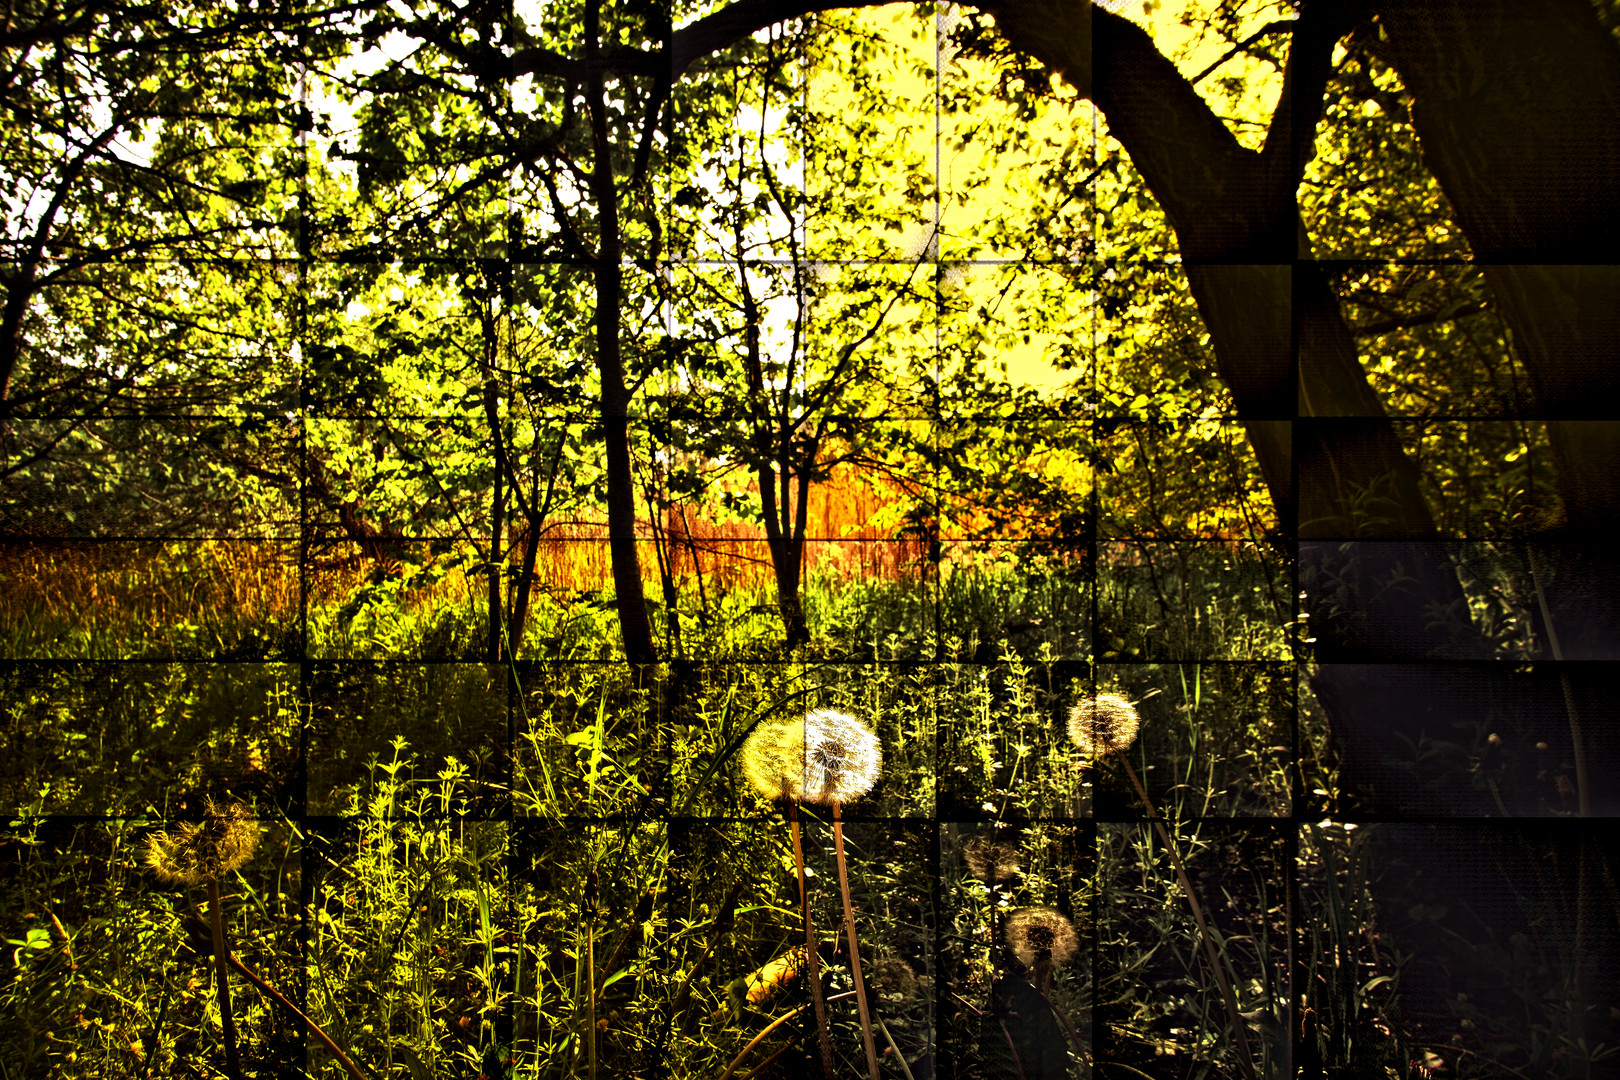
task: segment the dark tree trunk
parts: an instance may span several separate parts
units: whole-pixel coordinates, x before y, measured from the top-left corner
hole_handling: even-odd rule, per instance
[[[503,599],[502,578],[507,561],[504,541],[505,525],[505,495],[502,470],[498,468],[494,471],[491,500],[491,524],[489,538],[489,561],[487,587],[488,619],[487,660],[494,665],[500,663],[507,652],[503,647],[505,604]]]
[[[785,646],[789,651],[811,639],[800,595],[810,477],[814,471],[819,442],[813,440],[801,454],[794,453],[790,395],[785,391],[774,416],[771,405],[771,392],[765,380],[763,360],[759,338],[760,312],[744,273],[742,277],[743,318],[746,329],[744,359],[753,409],[752,442],[758,461],[755,473],[760,492],[762,516],[777,589],[778,608],[785,632]],[[796,473],[798,478],[796,510],[793,503],[792,482]]]
[[[1580,264],[1596,253],[1609,258],[1620,236],[1620,47],[1603,28],[1589,0],[1386,0],[1379,6],[1390,59],[1413,98],[1412,123],[1421,141],[1424,161],[1439,181],[1477,258],[1489,264]]]
[[[1094,98],[1175,227],[1195,300],[1213,340],[1220,374],[1244,420],[1285,534],[1321,541],[1381,540],[1393,543],[1305,543],[1299,550],[1301,579],[1320,658],[1389,659],[1472,652],[1467,607],[1453,567],[1434,539],[1434,525],[1413,467],[1368,380],[1326,275],[1310,259],[1291,188],[1303,159],[1285,140],[1309,138],[1320,103],[1293,94],[1319,93],[1323,73],[1312,64],[1333,45],[1331,27],[1297,32],[1286,114],[1280,114],[1264,152],[1243,150],[1138,27],[1100,10],[1094,16]]]
[[[1620,569],[1607,551],[1620,519],[1620,433],[1613,420],[1620,387],[1620,267],[1611,265],[1620,236],[1620,46],[1601,25],[1589,0],[1389,0],[1381,6],[1388,56],[1414,99],[1412,117],[1426,163],[1445,193],[1494,294],[1533,387],[1535,417],[1546,421],[1567,518],[1563,532],[1547,538],[1544,590],[1567,656],[1620,658]]]
[[[1317,662],[1311,682],[1347,755],[1346,779],[1369,799],[1405,799],[1404,776],[1383,769],[1407,736],[1421,738],[1424,717],[1457,714],[1453,688],[1374,664],[1480,654],[1455,568],[1438,540],[1417,474],[1364,371],[1331,283],[1312,261],[1292,191],[1308,154],[1328,55],[1344,24],[1326,26],[1323,5],[1307,5],[1296,32],[1284,100],[1263,152],[1243,151],[1139,29],[1101,10],[1094,12],[1093,96],[1176,229],[1193,293],[1215,346],[1219,372],[1244,420],[1284,531],[1300,538],[1297,566]]]
[[[1176,230],[1191,290],[1214,343],[1217,367],[1246,426],[1284,532],[1310,537],[1421,537],[1433,534],[1432,520],[1415,482],[1415,475],[1362,368],[1347,326],[1327,280],[1309,258],[1292,193],[1294,177],[1303,166],[1288,140],[1313,132],[1318,101],[1300,101],[1301,130],[1293,132],[1294,106],[1274,123],[1280,126],[1262,153],[1243,149],[1139,26],[1099,9],[1092,14],[1091,94]],[[1375,523],[1357,507],[1367,492],[1386,492],[1389,502]],[[1013,44],[1036,54],[1054,53],[1047,37],[1010,35]],[[1359,417],[1359,424],[1313,423],[1290,433],[1298,417]],[[1290,71],[1291,86],[1320,95],[1319,80]],[[1331,39],[1311,46],[1328,51]]]
[[[621,270],[622,244],[618,226],[617,201],[603,75],[599,62],[601,0],[588,0],[585,16],[586,55],[591,72],[587,94],[594,146],[592,185],[600,232],[594,270],[596,301],[595,324],[602,424],[605,443],[609,546],[620,627],[627,660],[639,670],[658,660],[642,583],[636,539],[634,478],[629,446],[629,394],[625,382],[619,324],[622,284]]]
[[[807,504],[808,482],[801,474],[798,486],[798,513],[791,518],[788,513],[789,477],[783,471],[779,501],[773,485],[774,471],[768,467],[758,470],[767,539],[778,593],[778,605],[789,650],[809,641],[809,633],[800,595],[804,546],[804,508]]]
[[[518,654],[526,626],[530,601],[532,595],[540,534],[540,522],[530,518],[525,529],[522,565],[520,574],[512,589],[512,608],[508,632],[511,652],[515,659]]]

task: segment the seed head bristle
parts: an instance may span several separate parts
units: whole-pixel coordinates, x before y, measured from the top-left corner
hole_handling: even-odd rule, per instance
[[[204,820],[196,823],[181,823],[168,830],[153,834],[147,839],[144,862],[160,880],[173,885],[193,885],[210,876],[217,876],[237,869],[251,858],[259,838],[259,828],[246,805],[239,803],[217,806],[210,797],[205,802]]]
[[[1007,882],[1019,872],[1021,853],[1017,845],[1009,842],[977,837],[967,843],[963,853],[969,872],[977,879],[991,885]]]
[[[1100,758],[1123,751],[1133,743],[1139,731],[1139,716],[1134,706],[1123,697],[1113,694],[1103,694],[1083,698],[1071,708],[1068,725],[1070,737],[1086,756]]]
[[[1053,907],[1034,907],[1016,911],[1009,917],[1006,930],[1006,940],[1009,947],[1025,967],[1034,967],[1039,961],[1048,960],[1053,967],[1061,966],[1073,957],[1078,947],[1078,937],[1070,921]]]
[[[917,975],[906,961],[889,949],[879,946],[868,966],[868,981],[888,997],[902,999],[912,999],[918,996],[920,985]]]
[[[814,710],[801,719],[766,720],[755,729],[744,745],[742,762],[745,775],[768,800],[786,799],[816,805],[846,804],[867,794],[875,784],[881,771],[881,744],[874,732],[858,719],[834,710]]]

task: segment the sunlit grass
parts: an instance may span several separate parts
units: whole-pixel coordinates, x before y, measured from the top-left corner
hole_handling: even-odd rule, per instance
[[[295,544],[275,541],[131,541],[33,542],[12,540],[0,549],[0,649],[11,659],[249,658],[268,659],[296,655],[299,614],[299,578]]]

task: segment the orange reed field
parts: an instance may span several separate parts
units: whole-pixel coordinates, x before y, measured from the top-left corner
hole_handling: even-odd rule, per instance
[[[899,491],[884,478],[861,479],[853,466],[838,466],[827,480],[812,486],[806,512],[804,575],[829,572],[845,578],[900,579],[925,548],[916,537],[897,538]],[[637,531],[644,580],[658,580],[660,559],[667,560],[667,570],[678,582],[693,583],[700,576],[707,587],[748,588],[772,582],[773,575],[764,526],[729,516],[720,519],[709,507],[678,504],[664,510],[655,523],[640,516]],[[605,518],[576,519],[547,528],[537,551],[537,578],[556,589],[599,590],[611,584],[611,562]],[[752,482],[742,489],[749,503],[757,503],[757,484]],[[516,544],[509,558],[521,561],[521,544]]]

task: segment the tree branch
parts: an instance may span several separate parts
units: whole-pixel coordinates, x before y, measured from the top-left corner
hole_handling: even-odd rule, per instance
[[[1357,337],[1375,336],[1391,332],[1444,322],[1450,322],[1486,311],[1489,305],[1478,303],[1407,316],[1399,316],[1350,328],[1353,335]]]
[[[894,0],[754,0],[740,0],[673,33],[669,72],[672,79],[678,79],[698,60],[738,42],[756,32],[776,23],[830,10],[885,6]]]
[[[1332,73],[1334,45],[1369,14],[1364,0],[1334,0],[1329,4],[1313,0],[1302,5],[1300,18],[1273,26],[1292,26],[1293,34],[1284,74],[1284,85],[1267,134],[1261,157],[1268,181],[1280,197],[1291,197],[1314,153],[1315,131],[1321,116],[1325,88]]]

